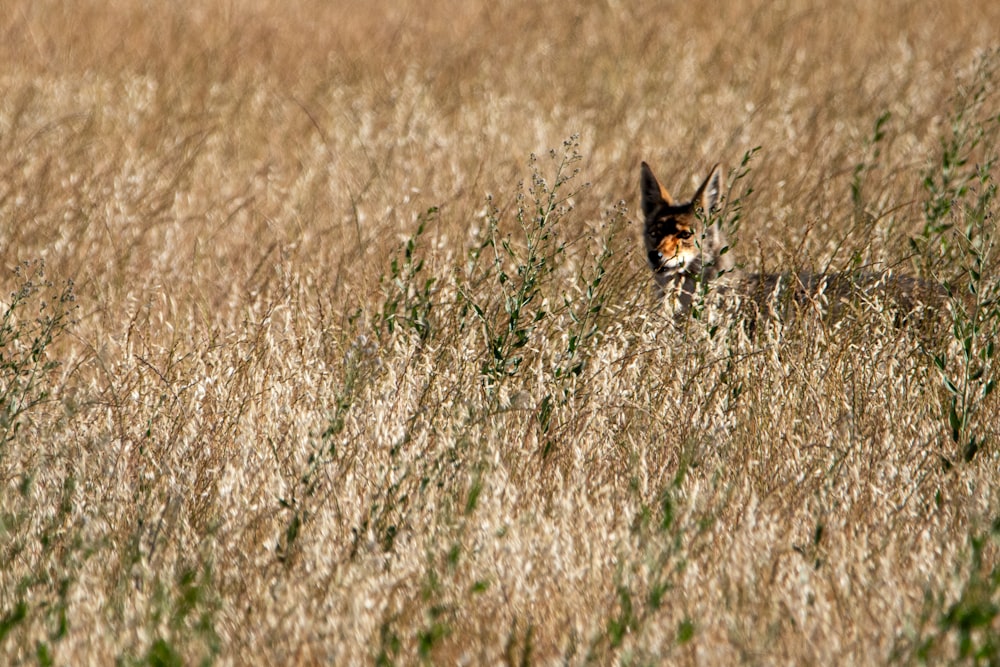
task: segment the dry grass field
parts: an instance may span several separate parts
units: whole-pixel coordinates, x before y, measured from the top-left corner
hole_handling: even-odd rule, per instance
[[[1000,412],[995,345],[1000,319],[996,181],[1000,151],[1000,4],[994,0],[692,3],[246,0],[188,2],[0,0],[0,663],[8,665],[389,664],[1000,664]],[[745,272],[892,270],[938,289],[939,303],[907,321],[876,294],[858,294],[842,318],[805,305],[793,317],[756,321],[712,299],[677,320],[655,307],[640,237],[639,162],[645,159],[676,195],[689,196],[714,162],[723,162],[727,199],[721,215]]]

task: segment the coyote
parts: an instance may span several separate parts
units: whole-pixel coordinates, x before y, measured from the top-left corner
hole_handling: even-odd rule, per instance
[[[793,313],[790,308],[818,307],[824,315],[841,316],[852,302],[878,299],[894,306],[899,324],[910,319],[915,312],[942,305],[946,294],[940,286],[908,276],[870,270],[825,274],[808,273],[744,274],[735,268],[721,221],[713,214],[719,207],[723,185],[720,164],[714,166],[689,202],[676,202],[655,176],[647,163],[641,162],[641,207],[644,217],[644,243],[648,261],[655,277],[655,292],[658,302],[666,302],[671,313],[678,314],[688,311],[701,286],[711,285],[714,294],[753,304],[761,314],[784,319]]]

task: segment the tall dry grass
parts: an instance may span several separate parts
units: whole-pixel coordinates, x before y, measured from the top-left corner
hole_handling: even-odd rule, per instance
[[[775,3],[581,3],[297,2],[155,3],[117,2],[0,2],[0,311],[0,655],[6,664],[615,663],[755,664],[990,663],[1000,660],[1000,483],[994,345],[999,320],[995,217],[1000,7],[995,2]],[[638,163],[644,158],[683,197],[716,160],[727,164],[733,254],[748,271],[887,269],[944,286],[935,326],[906,324],[877,298],[861,299],[836,322],[809,312],[749,329],[737,314],[711,307],[676,323],[654,307],[638,236]]]

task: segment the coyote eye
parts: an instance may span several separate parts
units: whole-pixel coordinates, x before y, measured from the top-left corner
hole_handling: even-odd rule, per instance
[[[693,236],[693,232],[686,230],[682,230],[684,231],[679,231],[677,235],[679,239],[687,239]]]

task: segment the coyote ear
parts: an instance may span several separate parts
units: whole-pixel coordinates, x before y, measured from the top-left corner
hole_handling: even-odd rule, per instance
[[[641,205],[644,215],[648,216],[652,214],[660,204],[666,203],[669,206],[673,206],[674,202],[668,191],[657,179],[646,162],[642,162],[641,167]]]
[[[718,207],[722,189],[722,176],[720,166],[717,162],[713,167],[708,176],[699,188],[693,200],[697,206],[701,206],[705,214],[709,214]]]

